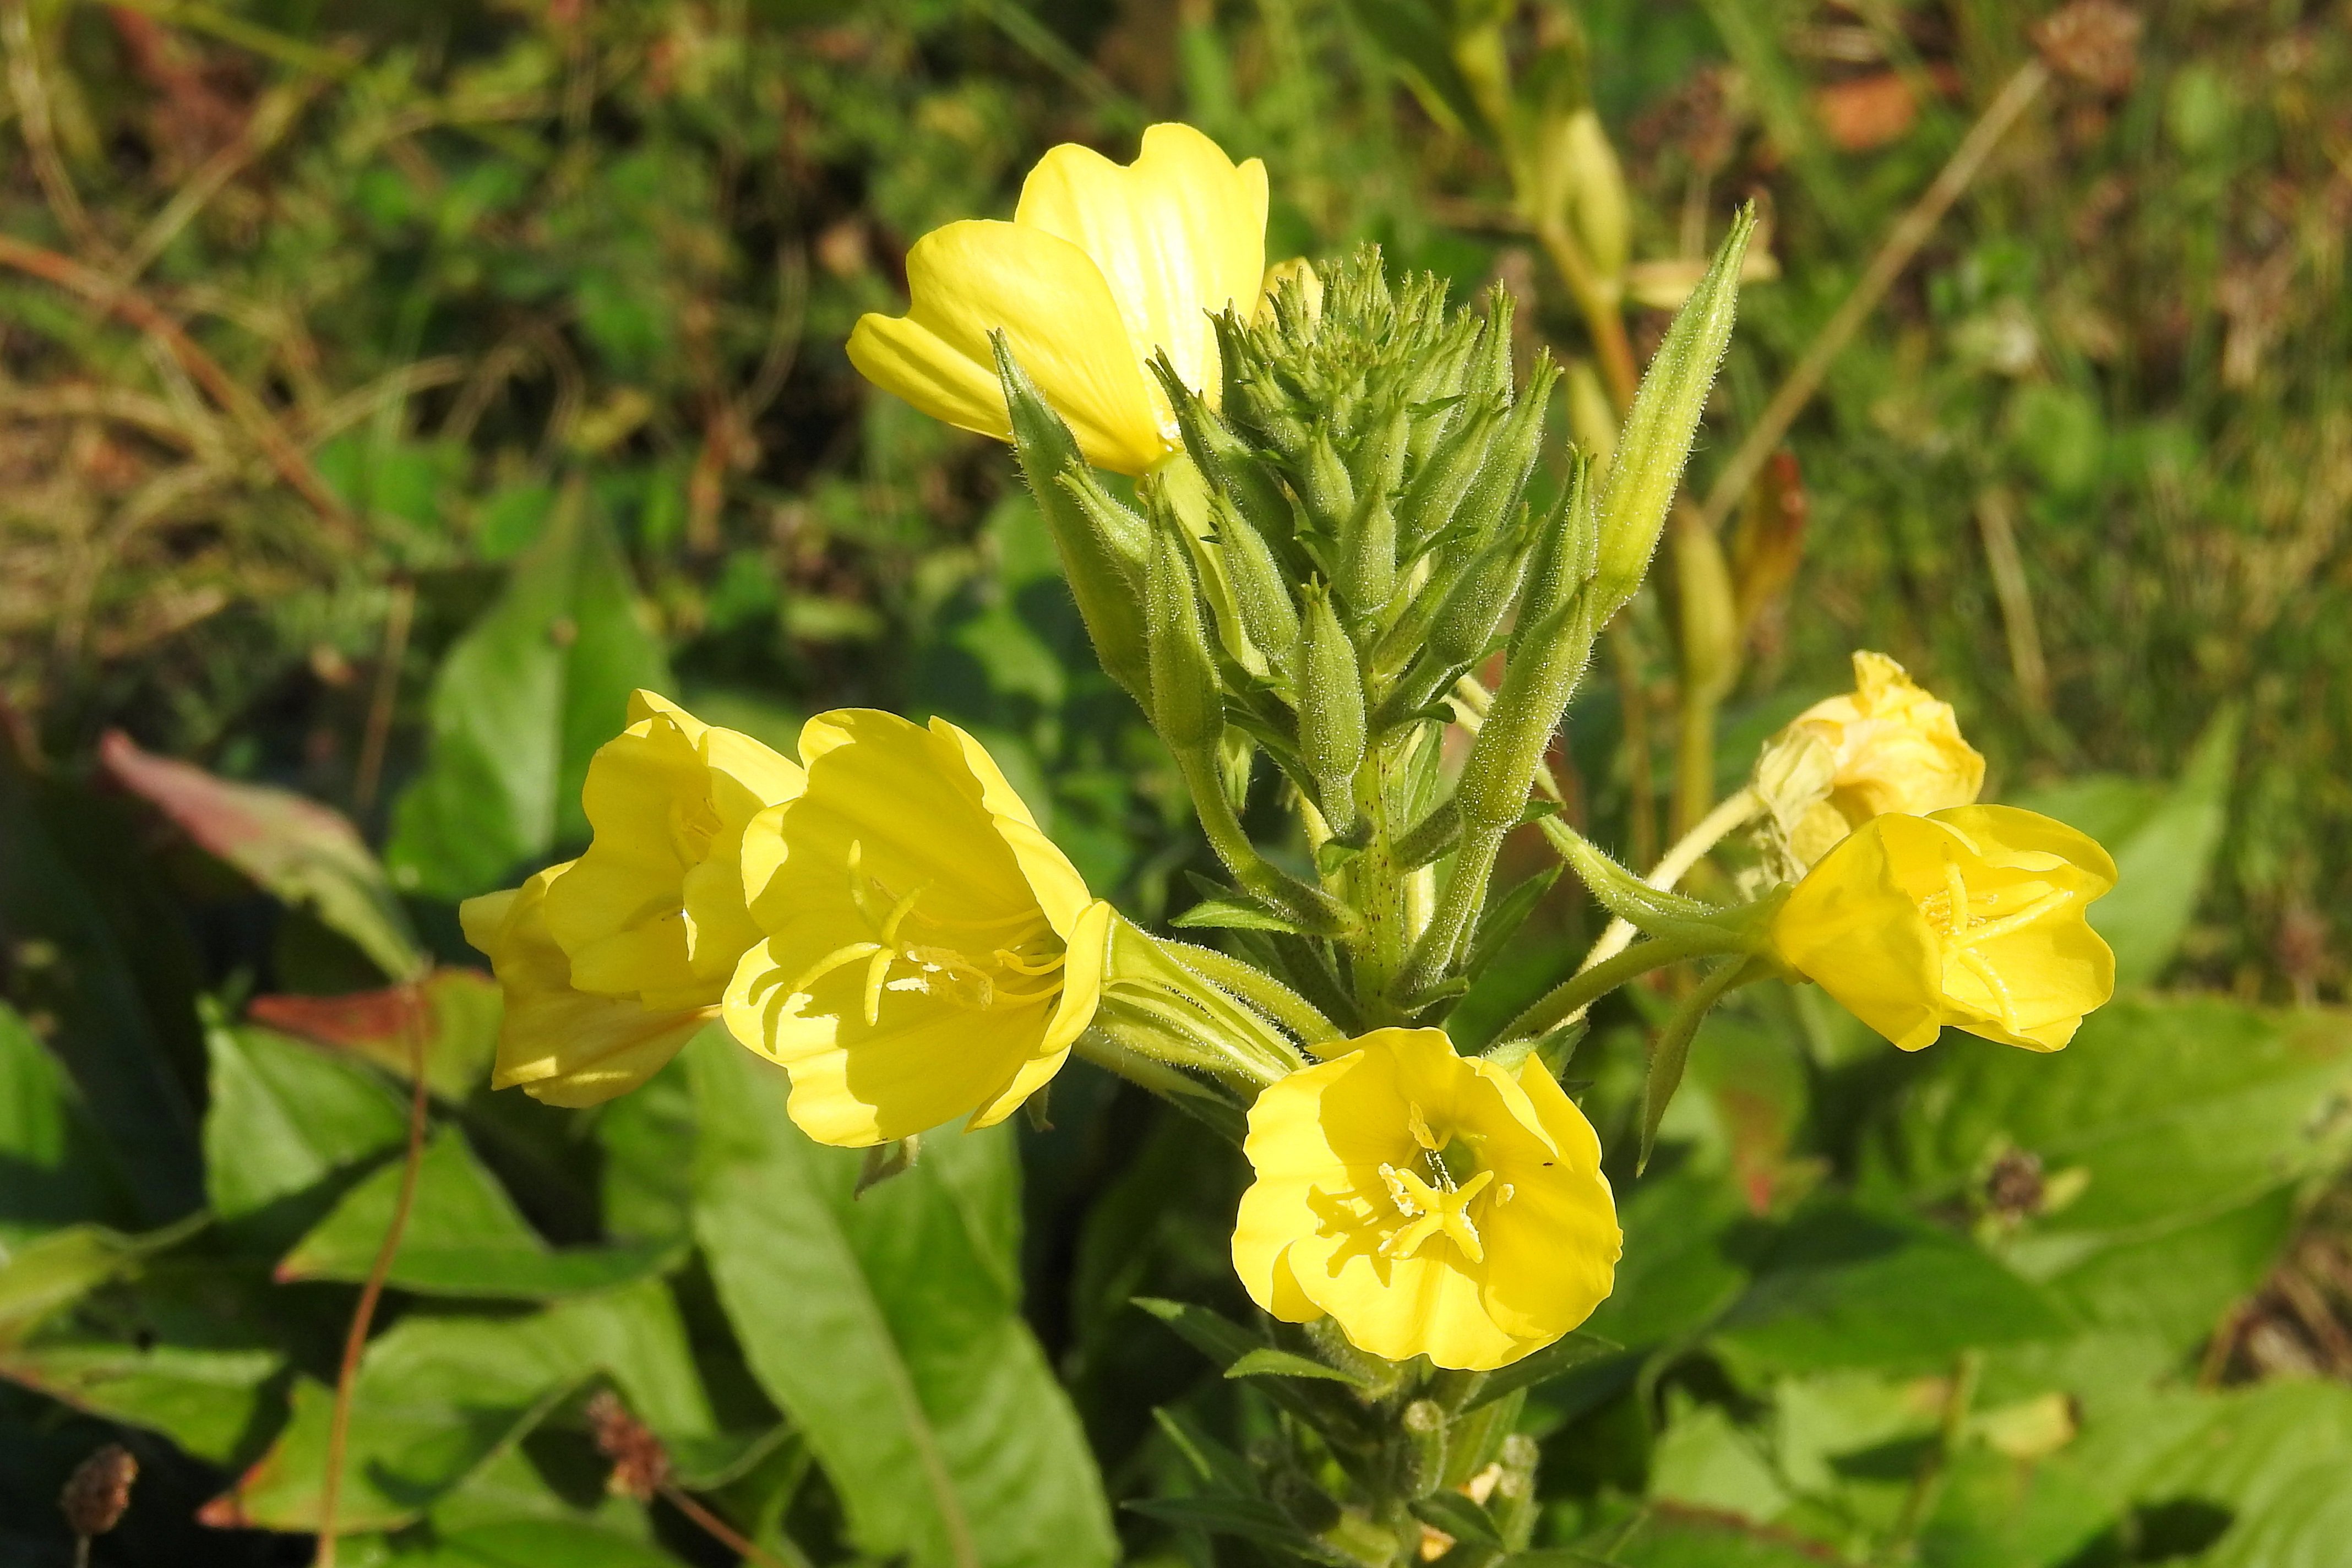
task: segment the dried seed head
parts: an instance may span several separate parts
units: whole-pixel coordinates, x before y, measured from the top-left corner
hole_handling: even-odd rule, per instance
[[[2032,29],[2034,41],[2050,68],[2103,94],[2117,97],[2129,89],[2136,74],[2137,43],[2144,25],[2139,15],[2116,0],[2075,0],[2039,21]]]
[[[607,1487],[613,1493],[642,1502],[651,1500],[668,1481],[670,1460],[659,1438],[627,1410],[616,1394],[607,1389],[595,1394],[585,1408],[596,1447],[614,1465]]]
[[[60,1494],[59,1506],[76,1536],[94,1538],[113,1530],[127,1508],[139,1467],[134,1457],[122,1446],[111,1443],[95,1451],[74,1470]]]
[[[1984,1196],[1987,1206],[1994,1214],[2011,1222],[2040,1213],[2046,1196],[2042,1160],[2031,1152],[2011,1149],[2001,1152],[1986,1175]]]

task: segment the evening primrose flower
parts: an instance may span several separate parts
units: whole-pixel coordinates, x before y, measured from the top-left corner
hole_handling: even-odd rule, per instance
[[[849,359],[867,379],[942,421],[1005,441],[1012,432],[989,334],[1003,330],[1011,353],[1071,428],[1087,459],[1102,468],[1139,476],[1181,446],[1171,409],[1146,366],[1163,349],[1180,380],[1215,404],[1221,392],[1220,357],[1210,316],[1231,306],[1246,321],[1256,312],[1262,289],[1267,189],[1265,167],[1255,158],[1236,165],[1206,136],[1186,124],[1162,123],[1146,129],[1137,161],[1124,167],[1075,143],[1053,147],[1028,175],[1013,220],[954,222],[919,239],[906,258],[911,305],[905,317],[863,316],[847,342]]]
[[[1394,1362],[1426,1353],[1439,1366],[1478,1371],[1504,1365],[1552,1342],[1584,1321],[1611,1290],[1622,1241],[1594,1130],[1535,1057],[1515,1075],[1486,1060],[1461,1058],[1438,1029],[1381,1028],[1355,1040],[1347,1054],[1277,1080],[1252,1106],[1244,1148],[1257,1178],[1242,1200],[1232,1247],[1236,1270],[1253,1300],[1280,1320],[1304,1323],[1329,1314],[1357,1348]]]
[[[653,1010],[718,1004],[742,953],[761,937],[747,909],[740,858],[744,831],[759,812],[798,795],[804,777],[799,765],[749,737],[703,723],[653,691],[639,690],[630,699],[628,728],[596,752],[587,773],[582,802],[594,836],[589,849],[546,891],[545,925],[571,961],[570,984],[585,992],[635,998]]]
[[[1056,1073],[1098,1005],[1113,914],[1043,832],[983,748],[962,730],[936,718],[927,730],[885,711],[849,710],[820,715],[804,727],[799,750],[809,773],[804,795],[754,819],[743,843],[751,915],[766,935],[745,954],[726,994],[725,1018],[736,1039],[789,1069],[791,1118],[818,1142],[855,1148],[904,1137],[963,1114],[976,1129],[1000,1121]]]
[[[547,927],[546,906],[549,890],[574,872],[576,861],[543,869],[521,886],[466,900],[459,912],[466,939],[489,957],[505,1001],[492,1082],[494,1088],[521,1087],[533,1098],[562,1107],[598,1104],[640,1086],[667,1063],[697,1031],[718,1016],[717,1006],[649,1008],[635,997],[596,994],[572,985],[571,961]]]
[[[1875,652],[1856,651],[1853,656],[1856,689],[1811,706],[1764,745],[1752,784],[1770,813],[1780,840],[1798,871],[1811,866],[1854,828],[1884,813],[1920,815],[1974,804],[1982,784],[1985,760],[1962,738],[1953,709],[1913,682],[1898,662]]]
[[[2046,1052],[2065,1047],[2084,1016],[2113,994],[2114,955],[2084,918],[2087,905],[2112,889],[2117,873],[2111,858],[2093,839],[2053,819],[2012,806],[1968,806],[1921,816],[1890,814],[1874,818],[1839,844],[1797,885],[1772,921],[1770,943],[1783,963],[1816,984],[1903,1050],[1922,1049],[1946,1024],[1990,1039]]]
[[[521,1086],[537,1099],[562,1105],[590,1105],[634,1089],[665,1064],[701,1025],[713,1017],[741,953],[761,938],[747,910],[740,861],[743,830],[760,811],[799,794],[803,774],[797,764],[738,732],[703,724],[666,699],[641,689],[629,700],[629,726],[591,759],[583,802],[594,836],[585,855],[536,875],[522,887],[469,900],[459,910],[467,939],[491,958],[506,999],[493,1087]]]

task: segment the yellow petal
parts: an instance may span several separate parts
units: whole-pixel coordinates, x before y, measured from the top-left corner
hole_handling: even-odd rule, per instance
[[[1790,967],[1814,980],[1854,1015],[1905,1050],[1917,1050],[1935,1041],[1943,1018],[1940,952],[1913,895],[1898,884],[1889,864],[1888,834],[1937,830],[1916,817],[1881,817],[1840,843],[1800,882],[1772,922],[1771,938],[1775,950]]]
[[[847,344],[848,357],[865,377],[939,419],[999,439],[1010,439],[1009,415],[996,373],[990,332],[1003,331],[1012,354],[1066,422],[1090,463],[1139,475],[1171,449],[1118,308],[1100,270],[1078,247],[1035,227],[975,219],[947,226],[920,238],[908,254],[910,310],[898,319],[870,313],[859,321]]]
[[[1108,281],[1139,363],[1164,348],[1180,379],[1198,392],[1219,387],[1217,342],[1207,315],[1233,307],[1245,322],[1256,312],[1265,273],[1264,240],[1267,202],[1265,170],[1256,159],[1236,166],[1208,137],[1186,124],[1163,122],[1146,130],[1136,163],[1124,167],[1075,143],[1055,147],[1025,180],[1014,222],[1067,239],[1091,258]]]

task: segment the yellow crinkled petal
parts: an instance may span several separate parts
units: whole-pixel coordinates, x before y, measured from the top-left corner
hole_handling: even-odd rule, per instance
[[[1583,1322],[1610,1293],[1623,1243],[1595,1131],[1538,1059],[1531,1057],[1516,1081],[1559,1153],[1556,1164],[1531,1168],[1524,1160],[1496,1164],[1497,1179],[1514,1188],[1508,1201],[1489,1205],[1483,1230],[1486,1247],[1485,1305],[1500,1329],[1547,1344]]]
[[[1313,1235],[1296,1241],[1285,1258],[1303,1295],[1338,1321],[1351,1343],[1370,1353],[1400,1363],[1425,1353],[1438,1366],[1478,1372],[1509,1363],[1537,1347],[1498,1326],[1485,1307],[1480,1282],[1456,1262],[1460,1255],[1450,1239],[1437,1237],[1410,1258],[1384,1258],[1352,1237]]]
[[[1122,167],[1087,148],[1067,143],[1049,150],[1025,180],[1014,222],[1065,238],[1087,253],[1108,281],[1139,363],[1163,347],[1184,384],[1214,397],[1220,386],[1218,350],[1208,315],[1233,306],[1245,322],[1255,317],[1263,286],[1267,192],[1265,169],[1256,159],[1236,165],[1206,136],[1189,125],[1164,122],[1147,129],[1135,163]]]
[[[1042,1005],[981,1012],[940,1006],[907,1006],[903,995],[886,995],[878,1026],[863,1022],[861,973],[855,967],[837,972],[816,984],[809,999],[796,1006],[788,985],[808,963],[808,950],[787,947],[773,939],[747,952],[728,992],[724,1016],[738,1042],[788,1068],[793,1085],[786,1109],[793,1121],[813,1140],[837,1146],[862,1147],[925,1131],[988,1102],[1028,1064],[1047,1026],[1051,1010]]]
[[[1171,449],[1111,289],[1096,265],[1079,247],[1042,229],[992,220],[952,223],[920,238],[908,254],[910,308],[903,318],[867,314],[857,322],[846,347],[851,362],[870,381],[942,421],[1003,440],[1010,438],[1009,416],[989,335],[1003,330],[1012,354],[1068,425],[1090,463],[1139,475]]]
[[[536,1100],[569,1108],[596,1104],[634,1089],[657,1072],[711,1016],[711,1009],[649,1010],[632,999],[589,994],[571,986],[568,962],[545,925],[544,908],[548,890],[573,868],[568,862],[539,873],[521,888],[484,896],[461,905],[460,919],[468,942],[489,956],[506,1000],[492,1083],[496,1089],[520,1085]]]
[[[1773,921],[1770,939],[1780,957],[1901,1048],[1917,1050],[1933,1042],[1943,1022],[1940,951],[1913,896],[1897,882],[1890,862],[1889,837],[1906,843],[1944,831],[1918,817],[1880,816],[1837,845],[1795,888]]]

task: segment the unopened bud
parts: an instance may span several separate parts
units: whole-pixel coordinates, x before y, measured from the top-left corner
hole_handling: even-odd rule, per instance
[[[1729,572],[1721,545],[1695,508],[1685,504],[1677,509],[1674,532],[1674,564],[1682,679],[1687,691],[1705,703],[1718,701],[1738,678],[1740,657],[1740,627]]]
[[[1398,529],[1385,497],[1376,491],[1367,492],[1349,515],[1339,537],[1337,556],[1337,588],[1353,616],[1368,618],[1390,603],[1396,591],[1398,554]]]
[[[1172,523],[1155,529],[1146,577],[1146,607],[1151,718],[1170,750],[1199,759],[1208,759],[1222,740],[1223,726],[1222,691],[1201,618],[1198,590],[1186,546],[1175,537]]]
[[[1421,466],[1395,509],[1399,536],[1409,558],[1417,555],[1448,526],[1478,472],[1500,414],[1494,405],[1483,405],[1454,426]]]
[[[1100,489],[1065,422],[1048,406],[1024,371],[1012,359],[1002,332],[992,338],[1000,380],[1006,398],[1013,441],[1021,467],[1057,550],[1065,575],[1104,670],[1139,700],[1148,693],[1144,623],[1138,601],[1142,577],[1142,535],[1118,518],[1117,509],[1093,511],[1080,500],[1084,485]],[[1082,488],[1075,490],[1061,482],[1066,478]]]
[[[1276,675],[1288,675],[1298,634],[1298,616],[1280,566],[1266,541],[1241,514],[1227,496],[1219,492],[1211,499],[1218,544],[1238,611],[1250,642],[1262,652]]]
[[[1450,530],[1456,534],[1471,540],[1482,540],[1515,510],[1540,456],[1549,400],[1559,373],[1549,359],[1539,361],[1524,395],[1518,398],[1491,440],[1485,459],[1464,497]]]
[[[1163,353],[1155,356],[1150,364],[1174,412],[1186,451],[1210,489],[1226,495],[1248,521],[1268,539],[1287,539],[1290,530],[1290,506],[1279,479],[1221,416],[1178,377]]]
[[[1734,322],[1739,270],[1755,221],[1752,206],[1738,216],[1700,285],[1675,317],[1641,383],[1599,500],[1600,560],[1595,587],[1599,617],[1603,621],[1638,588],[1655,548]]]
[[[1304,257],[1297,257],[1270,265],[1265,271],[1257,318],[1261,323],[1286,319],[1294,331],[1307,336],[1320,318],[1325,294],[1324,284],[1313,266]]]
[[[1347,832],[1355,822],[1351,784],[1365,752],[1365,711],[1358,652],[1330,605],[1329,595],[1318,587],[1308,589],[1297,659],[1297,712],[1301,753],[1315,780],[1324,815],[1337,831]]]
[[[1434,1400],[1419,1399],[1407,1405],[1400,1417],[1400,1426],[1406,1441],[1404,1454],[1407,1474],[1402,1478],[1408,1497],[1424,1497],[1436,1490],[1443,1482],[1447,1457],[1448,1421],[1444,1411]]]
[[[1319,427],[1314,433],[1304,468],[1300,474],[1300,498],[1312,522],[1328,536],[1338,538],[1356,507],[1356,497],[1352,479],[1325,428]]]
[[[1622,166],[1598,115],[1589,106],[1568,115],[1559,130],[1556,154],[1562,162],[1570,218],[1598,279],[1613,287],[1621,282],[1630,258],[1631,211]]]

